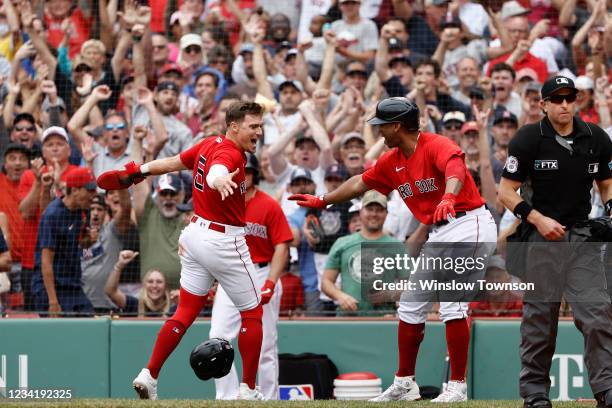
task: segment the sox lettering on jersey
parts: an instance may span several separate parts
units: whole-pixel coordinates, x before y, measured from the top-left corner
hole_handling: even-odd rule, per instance
[[[247,222],[245,227],[246,235],[249,235],[258,237],[264,239],[268,239],[267,226],[256,223]]]

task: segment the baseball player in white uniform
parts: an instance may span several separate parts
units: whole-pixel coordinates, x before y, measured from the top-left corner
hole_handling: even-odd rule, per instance
[[[265,400],[278,399],[278,384],[279,370],[277,340],[277,327],[282,289],[279,278],[288,261],[288,244],[293,238],[288,222],[279,205],[272,197],[256,188],[259,177],[259,167],[256,156],[249,154],[245,168],[246,178],[246,239],[256,271],[254,278],[258,287],[262,287],[261,295],[263,308],[263,337],[259,368],[258,383]],[[221,338],[231,341],[237,336],[240,328],[240,314],[221,284],[219,285],[213,306],[210,338]],[[238,393],[239,383],[235,367],[233,364],[229,374],[215,381],[217,399],[235,399]]]
[[[179,303],[175,314],[165,322],[158,335],[149,363],[139,374],[132,383],[141,399],[157,399],[157,379],[163,364],[176,347],[205,304],[208,292],[215,279],[220,283],[239,312],[241,323],[238,345],[243,364],[243,374],[237,395],[237,399],[262,400],[263,396],[255,387],[263,334],[262,323],[263,310],[260,291],[256,285],[256,270],[251,259],[245,236],[245,200],[246,188],[244,166],[246,162],[245,152],[254,152],[258,141],[262,134],[263,110],[259,104],[248,102],[236,102],[230,106],[226,116],[227,136],[210,137],[176,156],[157,160],[140,165],[131,162],[122,170],[115,170],[102,174],[98,179],[98,185],[105,189],[122,189],[144,180],[146,176],[163,174],[189,169],[193,170],[193,190],[194,216],[179,238],[179,253],[182,267],[181,271]]]

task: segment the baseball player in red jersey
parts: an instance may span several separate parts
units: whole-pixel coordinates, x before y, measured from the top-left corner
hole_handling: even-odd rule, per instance
[[[105,189],[121,189],[142,181],[148,175],[158,175],[189,169],[193,169],[193,190],[194,216],[179,238],[179,252],[181,263],[180,294],[178,307],[175,314],[165,323],[158,335],[149,363],[134,380],[133,385],[141,399],[157,399],[157,379],[162,366],[200,312],[206,301],[207,294],[214,280],[218,280],[240,313],[241,323],[238,345],[243,364],[243,374],[237,397],[241,399],[254,400],[264,399],[255,384],[262,340],[262,317],[263,311],[259,289],[256,285],[256,270],[250,256],[245,237],[245,200],[246,188],[244,167],[246,159],[245,152],[255,152],[257,142],[262,135],[263,109],[258,103],[237,102],[231,106],[226,116],[227,132],[225,137],[210,137],[177,156],[156,160],[140,165],[132,163],[126,165],[124,170],[104,173],[98,179],[98,185]]]
[[[376,164],[361,175],[354,176],[333,192],[319,197],[307,195],[294,195],[289,199],[297,200],[298,204],[305,207],[320,208],[345,201],[361,195],[368,190],[374,189],[386,195],[396,189],[405,203],[421,223],[435,226],[429,236],[428,243],[476,243],[472,257],[485,259],[491,255],[495,247],[496,237],[496,225],[464,163],[464,155],[456,144],[443,136],[419,131],[419,111],[417,106],[406,98],[388,98],[377,104],[376,116],[367,122],[377,127],[387,146],[392,148],[380,157]],[[431,306],[431,301],[407,301],[404,293],[398,310],[400,319],[398,331],[399,365],[393,385],[372,401],[415,400],[420,398],[419,389],[414,377],[418,350],[423,337],[426,318]],[[451,377],[447,387],[433,402],[451,402],[467,400],[467,389],[465,381],[470,332],[467,320],[469,302],[446,302],[440,301],[440,317],[446,327],[446,337],[451,369]]]
[[[256,188],[259,177],[259,165],[255,156],[249,153],[245,167],[246,177],[246,239],[256,271],[255,278],[258,287],[262,287],[261,295],[263,308],[263,338],[259,366],[259,385],[265,400],[278,399],[278,384],[279,370],[277,340],[277,327],[282,291],[279,278],[286,266],[288,260],[289,244],[293,238],[288,222],[279,204],[272,197]],[[231,341],[237,336],[240,326],[240,314],[221,284],[214,299],[211,324],[210,338],[221,338]],[[238,378],[233,364],[229,374],[215,381],[217,399],[235,399],[239,388]]]

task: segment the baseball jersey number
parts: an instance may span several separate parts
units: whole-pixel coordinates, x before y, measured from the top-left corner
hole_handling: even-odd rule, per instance
[[[194,178],[194,187],[199,191],[204,191],[204,170],[206,162],[206,158],[202,155],[200,155],[198,162],[198,164],[196,174]]]

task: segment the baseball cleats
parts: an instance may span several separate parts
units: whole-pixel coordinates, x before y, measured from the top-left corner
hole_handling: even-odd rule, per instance
[[[402,401],[412,401],[421,399],[419,388],[413,376],[405,377],[398,377],[396,376],[393,383],[381,395],[369,400],[375,402]]]
[[[449,381],[447,386],[445,390],[437,397],[430,402],[440,403],[455,402],[467,401],[467,385],[465,382],[453,381]]]
[[[157,400],[157,380],[152,377],[148,368],[143,368],[133,382],[133,386],[134,390],[138,393],[140,399],[144,399]]]
[[[258,387],[254,389],[250,389],[248,385],[245,383],[240,383],[239,388],[238,400],[263,400],[264,398]]]

